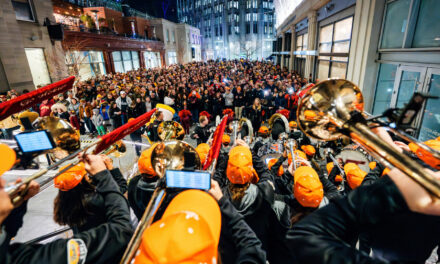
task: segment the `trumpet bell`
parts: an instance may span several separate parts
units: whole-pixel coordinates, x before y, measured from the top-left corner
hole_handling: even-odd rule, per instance
[[[70,123],[63,119],[56,117],[45,116],[37,119],[33,124],[34,128],[41,130],[47,130],[51,135],[57,147],[49,151],[51,157],[59,160],[80,149],[80,137],[77,131],[72,127]]]
[[[343,126],[344,122],[350,120],[352,111],[363,112],[364,104],[362,94],[358,86],[351,82],[343,79],[331,79],[320,82],[309,91],[301,100],[297,112],[297,119],[301,130],[309,136],[318,140],[331,141],[342,137],[342,133],[339,132],[339,128]]]
[[[165,170],[182,170],[185,165],[185,159],[186,153],[194,153],[195,158],[194,162],[195,166],[195,169],[201,169],[201,164],[200,157],[194,148],[187,143],[182,141],[175,140],[171,141],[160,142],[155,148],[152,153],[151,160],[152,165],[158,175],[164,176]]]

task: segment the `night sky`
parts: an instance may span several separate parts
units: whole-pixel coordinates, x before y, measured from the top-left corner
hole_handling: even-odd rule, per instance
[[[148,13],[153,16],[156,17],[165,18],[172,21],[177,22],[177,0],[126,0],[131,7],[135,8]],[[163,4],[169,4],[168,9],[164,17],[164,13],[162,8]]]

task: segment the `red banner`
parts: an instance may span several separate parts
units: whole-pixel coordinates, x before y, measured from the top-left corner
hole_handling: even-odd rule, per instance
[[[228,119],[228,115],[225,115],[220,123],[217,127],[213,135],[213,138],[211,146],[211,147],[202,170],[207,170],[211,165],[214,160],[218,158],[222,145],[222,139],[227,123]]]
[[[55,95],[66,92],[68,90],[72,89],[75,78],[76,77],[72,76],[65,79],[46,86],[25,94],[21,95],[16,98],[0,104],[0,121],[8,117],[13,114],[27,109],[47,99],[51,99]]]
[[[95,149],[93,153],[97,154],[106,149],[116,142],[122,139],[126,136],[130,134],[139,129],[149,121],[156,110],[156,108],[142,115],[120,127],[109,133],[103,136],[98,144]]]

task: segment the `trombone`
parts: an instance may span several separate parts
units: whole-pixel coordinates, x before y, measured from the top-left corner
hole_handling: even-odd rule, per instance
[[[297,118],[301,130],[307,135],[318,140],[322,140],[327,141],[336,139],[343,135],[351,137],[351,139],[359,144],[380,162],[384,163],[387,167],[395,167],[400,170],[415,181],[429,192],[436,197],[440,198],[440,182],[415,161],[399,151],[372,132],[367,121],[364,117],[363,113],[364,104],[362,94],[358,86],[349,81],[342,79],[331,79],[319,83],[308,91],[302,99],[297,111]]]

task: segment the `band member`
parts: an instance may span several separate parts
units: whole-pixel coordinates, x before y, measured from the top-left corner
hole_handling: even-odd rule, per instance
[[[200,116],[199,121],[199,123],[190,137],[197,140],[197,145],[201,144],[202,143],[206,143],[209,138],[210,135],[208,130],[209,128],[208,124],[209,122],[208,117],[204,116]]]
[[[152,142],[156,142],[161,140],[160,139],[158,135],[158,131],[157,130],[160,123],[163,122],[163,118],[164,118],[163,114],[161,111],[157,111],[155,114],[155,120],[148,126],[147,131],[148,136]]]

